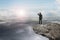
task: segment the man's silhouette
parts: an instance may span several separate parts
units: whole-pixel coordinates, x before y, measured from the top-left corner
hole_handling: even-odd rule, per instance
[[[42,16],[41,11],[39,14],[38,12],[39,20],[39,24],[42,24]]]

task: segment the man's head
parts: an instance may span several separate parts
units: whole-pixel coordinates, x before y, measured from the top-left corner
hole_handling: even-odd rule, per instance
[[[40,13],[37,14],[40,15],[41,15],[41,11]]]

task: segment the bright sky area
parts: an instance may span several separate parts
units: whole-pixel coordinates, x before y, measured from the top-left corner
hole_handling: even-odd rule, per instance
[[[37,13],[41,12],[44,18],[48,17],[49,16],[54,17],[52,16],[59,17],[60,17],[60,0],[0,0],[0,14],[1,16],[14,17],[16,16],[20,18],[27,17],[38,17]]]

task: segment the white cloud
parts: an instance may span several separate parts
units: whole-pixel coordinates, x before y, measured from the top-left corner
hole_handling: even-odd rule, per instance
[[[56,0],[57,4],[60,4],[60,0]]]
[[[11,10],[7,9],[0,9],[0,19],[11,19],[15,17],[13,12]]]
[[[56,17],[60,15],[59,11],[57,10],[50,10],[49,13],[50,13],[55,16],[56,16]]]
[[[55,3],[56,7],[55,5],[56,9],[54,10],[48,10],[48,15],[50,12],[51,15],[56,17],[60,17],[60,0],[55,0]]]
[[[60,9],[60,0],[55,0],[55,2],[58,12]]]
[[[0,19],[4,19],[5,20],[5,19],[16,19],[17,20],[25,21],[28,20],[28,14],[26,14],[27,13],[26,10],[20,9],[18,8],[18,9],[14,9],[14,8],[13,9],[0,9]],[[25,12],[26,12],[26,13]]]

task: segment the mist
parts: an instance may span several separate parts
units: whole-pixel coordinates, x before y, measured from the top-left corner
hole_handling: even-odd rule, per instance
[[[49,39],[40,35],[36,34],[35,33],[32,28],[33,27],[26,24],[14,23],[10,22],[12,23],[6,23],[0,24],[0,40],[47,40]]]

